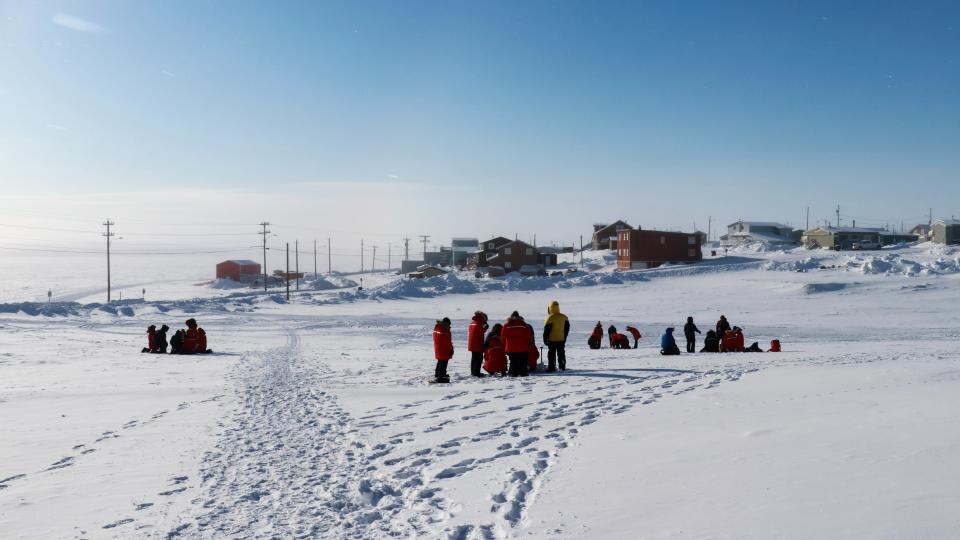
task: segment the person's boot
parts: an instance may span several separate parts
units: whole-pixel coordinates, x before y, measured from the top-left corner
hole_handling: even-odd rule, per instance
[[[556,370],[556,366],[554,362],[549,362],[547,369],[545,371],[549,373],[557,371]]]

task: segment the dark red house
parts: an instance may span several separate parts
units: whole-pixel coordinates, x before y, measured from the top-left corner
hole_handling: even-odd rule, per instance
[[[618,231],[617,253],[618,269],[625,270],[654,268],[665,263],[690,263],[702,260],[701,245],[698,236],[694,233],[667,232],[652,230],[631,229]]]
[[[216,277],[219,279],[231,279],[235,281],[249,281],[256,280],[262,273],[260,264],[250,260],[227,260],[216,265]]]

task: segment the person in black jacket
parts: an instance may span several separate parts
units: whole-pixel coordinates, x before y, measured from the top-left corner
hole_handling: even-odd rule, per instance
[[[696,353],[696,339],[695,334],[701,333],[695,324],[692,317],[688,317],[684,328],[684,332],[687,344],[686,345],[687,353]]]
[[[731,330],[731,326],[727,319],[726,319],[725,315],[722,315],[716,324],[716,333],[718,339],[722,339],[725,333]]]
[[[170,340],[170,354],[184,354],[182,349],[185,331],[181,329],[178,329]]]
[[[704,340],[704,346],[700,352],[713,352],[720,353],[719,347],[720,341],[715,331],[713,330],[708,330]]]
[[[155,340],[156,352],[160,354],[166,354],[168,346],[167,333],[169,327],[164,324],[157,332],[155,336]]]

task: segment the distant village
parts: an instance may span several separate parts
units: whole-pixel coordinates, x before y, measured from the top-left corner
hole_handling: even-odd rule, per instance
[[[481,241],[476,238],[452,238],[449,247],[443,245],[436,251],[422,251],[422,258],[402,260],[399,272],[413,279],[433,277],[445,274],[452,269],[473,271],[477,277],[498,277],[513,273],[523,276],[554,275],[562,273],[557,267],[559,254],[575,254],[587,249],[615,251],[618,270],[633,270],[653,268],[666,264],[689,264],[703,260],[704,249],[709,249],[712,256],[736,247],[758,244],[769,249],[790,249],[800,246],[810,249],[855,250],[874,250],[893,244],[930,241],[941,244],[960,244],[960,219],[942,219],[926,224],[918,224],[907,232],[897,232],[882,228],[857,227],[855,220],[850,227],[826,225],[803,231],[781,223],[739,220],[727,226],[727,233],[719,237],[719,242],[708,242],[708,234],[698,230],[691,232],[663,231],[632,226],[624,220],[594,224],[589,245],[542,246],[500,236]],[[251,260],[229,260],[217,265],[217,278],[250,283],[262,282],[261,264]],[[288,280],[304,278],[303,274],[278,270],[269,278],[278,283]],[[567,272],[577,272],[576,268],[567,267]]]

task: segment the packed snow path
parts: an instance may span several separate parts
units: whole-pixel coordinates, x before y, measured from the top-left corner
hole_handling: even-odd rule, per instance
[[[167,533],[167,537],[342,537],[359,538],[414,535],[491,538],[512,536],[522,524],[546,472],[576,437],[606,414],[616,414],[669,397],[735,380],[755,367],[725,367],[700,371],[661,368],[579,369],[521,379],[488,378],[481,380],[459,378],[459,384],[426,386],[421,375],[377,373],[392,362],[391,357],[370,361],[370,370],[336,369],[299,337],[305,331],[326,344],[361,333],[360,324],[317,323],[288,331],[287,343],[277,349],[245,355],[228,377],[236,383],[238,408],[227,422],[216,450],[205,454],[200,476],[202,488],[192,507]],[[352,417],[338,402],[337,393],[349,387],[352,394],[363,393],[366,386],[370,392],[401,388],[428,397],[375,407]],[[405,357],[403,339],[391,339],[376,348],[396,350],[396,357]],[[386,335],[401,336],[410,329],[404,325],[379,329]]]

